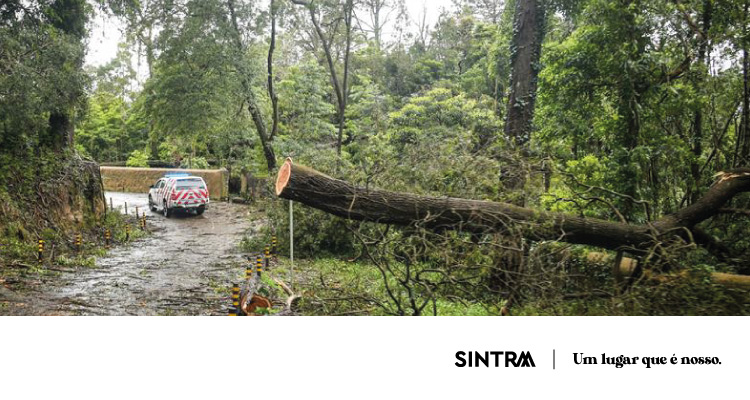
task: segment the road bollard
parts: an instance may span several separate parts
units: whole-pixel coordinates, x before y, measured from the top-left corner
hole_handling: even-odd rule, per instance
[[[76,251],[78,254],[80,256],[82,248],[82,235],[80,232],[76,234],[75,242],[76,250]]]
[[[140,227],[142,230],[146,230],[146,217],[145,212],[142,216],[142,218],[140,220]]]
[[[262,262],[262,256],[260,255],[258,255],[256,259],[256,268],[259,278],[261,277],[263,269]]]
[[[105,246],[108,250],[110,247],[111,231],[108,227],[105,232]]]
[[[126,224],[125,228],[126,240],[127,241],[129,241],[130,237],[130,224]]]
[[[38,263],[41,264],[42,264],[43,260],[43,256],[44,246],[45,241],[42,239],[38,239]]]
[[[135,208],[135,215],[136,219],[139,219],[139,208],[137,205]]]
[[[266,271],[269,271],[270,255],[270,247],[267,245],[266,245],[264,250],[265,262],[265,267]]]
[[[128,207],[127,202],[124,202],[124,205],[125,215],[129,214],[128,213]]]
[[[229,316],[238,316],[240,309],[239,304],[240,292],[240,288],[238,284],[234,284],[232,288],[232,292],[231,297],[232,302],[231,306],[229,310]]]
[[[271,254],[275,256],[277,253],[277,238],[274,234],[272,237],[272,241]]]
[[[113,205],[113,200],[111,196],[110,199],[110,210],[112,211],[114,210]]]

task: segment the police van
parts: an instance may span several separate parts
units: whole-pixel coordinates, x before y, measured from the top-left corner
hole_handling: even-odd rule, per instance
[[[161,211],[166,218],[170,217],[174,212],[179,211],[193,212],[200,216],[209,206],[209,192],[205,181],[200,176],[192,176],[187,173],[167,173],[154,184],[150,186],[148,200],[151,211]]]

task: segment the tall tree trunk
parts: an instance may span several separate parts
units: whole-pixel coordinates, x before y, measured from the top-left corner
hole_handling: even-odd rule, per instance
[[[147,68],[149,73],[149,77],[151,77],[153,73],[153,66],[155,59],[154,50],[154,46],[152,36],[152,30],[153,29],[149,28],[148,33],[148,37],[145,41],[146,52],[146,56]]]
[[[704,67],[708,68],[707,57],[707,53],[709,42],[708,34],[710,29],[712,14],[712,0],[704,0],[703,7],[702,25],[701,34],[697,39],[700,41],[697,60],[698,70],[694,79],[693,84],[696,93],[702,93],[706,74],[703,69]],[[703,122],[703,115],[702,110],[699,105],[695,112],[693,122],[693,144],[692,149],[694,158],[690,165],[693,182],[691,189],[690,203],[698,201],[701,184],[700,159],[703,150],[702,148],[703,132],[702,128]]]
[[[267,60],[268,82],[268,91],[272,106],[272,128],[268,140],[272,141],[276,135],[278,130],[279,117],[278,104],[278,97],[275,92],[274,86],[273,63],[273,57],[276,41],[276,5],[275,0],[270,0],[271,34]]]
[[[274,152],[269,142],[265,123],[261,112],[257,105],[257,102],[251,94],[248,94],[248,110],[255,125],[259,136],[263,152],[266,159],[268,171],[271,172],[276,169],[276,161]]]
[[[545,33],[545,13],[544,0],[517,0],[515,8],[513,34],[510,46],[511,64],[510,92],[507,107],[507,116],[504,129],[505,136],[514,142],[520,153],[511,164],[502,167],[500,178],[506,188],[512,190],[521,190],[513,204],[524,207],[526,200],[523,190],[526,182],[526,171],[524,160],[528,152],[527,145],[531,135],[537,87],[537,80],[540,67],[541,48]],[[523,265],[525,251],[509,252],[505,261],[507,271],[513,271],[508,274],[495,269],[490,278],[490,284],[493,289],[513,289],[513,272],[520,272]],[[508,301],[513,302],[512,295]]]
[[[503,166],[500,172],[500,179],[506,189],[515,190],[522,190],[526,182],[526,169],[523,162],[528,153],[527,144],[531,136],[537,86],[537,79],[540,68],[541,47],[545,33],[545,13],[544,0],[517,0],[515,9],[513,35],[510,46],[511,58],[511,75],[509,89],[510,93],[507,104],[507,116],[504,129],[505,136],[515,143],[516,149],[520,152],[508,164]],[[522,207],[526,203],[524,193],[520,193],[513,203]]]
[[[55,28],[66,34],[76,38],[82,44],[86,35],[86,29],[87,15],[85,11],[86,5],[85,0],[55,0],[46,6],[44,12]],[[50,111],[48,121],[47,138],[42,138],[41,142],[50,146],[55,150],[60,151],[73,146],[75,129],[72,119],[74,101],[69,101],[67,105],[56,107]],[[73,49],[73,53],[69,53],[69,59],[78,71],[82,68],[85,54],[83,50]],[[75,94],[77,98],[81,98],[83,92]]]
[[[381,16],[383,9],[387,4],[385,0],[374,0],[366,3],[369,9],[370,14],[372,19],[372,30],[376,47],[379,52],[382,48],[382,32],[383,24],[381,21]]]
[[[352,22],[354,5],[353,4],[353,0],[347,0],[347,6],[345,12],[346,46],[344,56],[343,83],[342,89],[343,95],[339,107],[339,125],[338,132],[337,153],[340,157],[343,141],[343,133],[345,125],[345,115],[348,102],[349,87],[348,82],[349,77],[350,57],[352,34]],[[351,137],[347,138],[347,143],[351,141]]]
[[[742,108],[742,112],[740,126],[740,131],[738,135],[738,143],[741,143],[739,153],[736,158],[736,165],[741,166],[750,165],[750,92],[748,72],[750,65],[750,61],[748,57],[748,34],[747,30],[748,12],[748,1],[744,2],[744,13],[743,36],[741,40],[742,46],[743,89]]]
[[[740,159],[739,165],[748,165],[750,162],[750,127],[748,124],[750,121],[750,94],[748,78],[748,68],[750,64],[748,60],[748,53],[747,49],[743,49],[743,109],[741,118],[740,129],[741,135],[743,139],[743,143],[740,154],[739,161]]]
[[[510,48],[511,58],[510,96],[507,106],[507,118],[505,126],[505,133],[507,137],[513,139],[519,147],[524,148],[530,139],[537,87],[537,79],[540,68],[541,47],[545,33],[545,8],[542,0],[519,0],[516,4],[514,19],[513,35]]]
[[[257,131],[267,164],[268,171],[271,172],[276,169],[276,162],[275,155],[269,141],[266,127],[262,113],[258,105],[243,58],[245,50],[241,37],[236,17],[234,0],[227,0],[227,5],[229,10],[232,34],[235,50],[235,54],[233,58],[235,68],[237,69],[243,89],[245,93],[245,99],[248,104],[248,111],[253,121]]]
[[[67,113],[55,111],[50,114],[48,121],[49,130],[48,134],[48,145],[54,149],[60,151],[73,145],[74,131],[74,127]]]
[[[159,146],[162,141],[162,139],[155,130],[155,121],[153,117],[148,120],[149,135],[148,136],[150,155],[149,159],[155,160],[159,160]],[[153,42],[152,37],[152,29],[149,27],[147,38],[142,40],[146,49],[146,60],[149,77],[153,76],[153,66],[155,59]]]

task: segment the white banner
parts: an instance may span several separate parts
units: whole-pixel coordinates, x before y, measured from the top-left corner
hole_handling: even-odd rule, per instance
[[[0,319],[0,339],[3,346],[0,373],[0,390],[4,398],[196,398],[200,399],[245,398],[405,399],[412,398],[524,398],[544,396],[586,398],[731,398],[746,397],[749,348],[747,337],[750,326],[748,317],[433,317],[421,318],[371,317],[213,318],[207,317],[155,318],[102,317],[98,318],[8,317]]]

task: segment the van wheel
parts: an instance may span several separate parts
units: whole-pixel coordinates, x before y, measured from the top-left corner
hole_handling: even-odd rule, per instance
[[[164,201],[162,212],[163,210],[163,214],[166,218],[170,218],[171,214],[171,210],[167,207],[167,203],[165,202]]]
[[[196,211],[196,215],[202,215],[204,213],[205,209],[206,208],[198,208]]]

